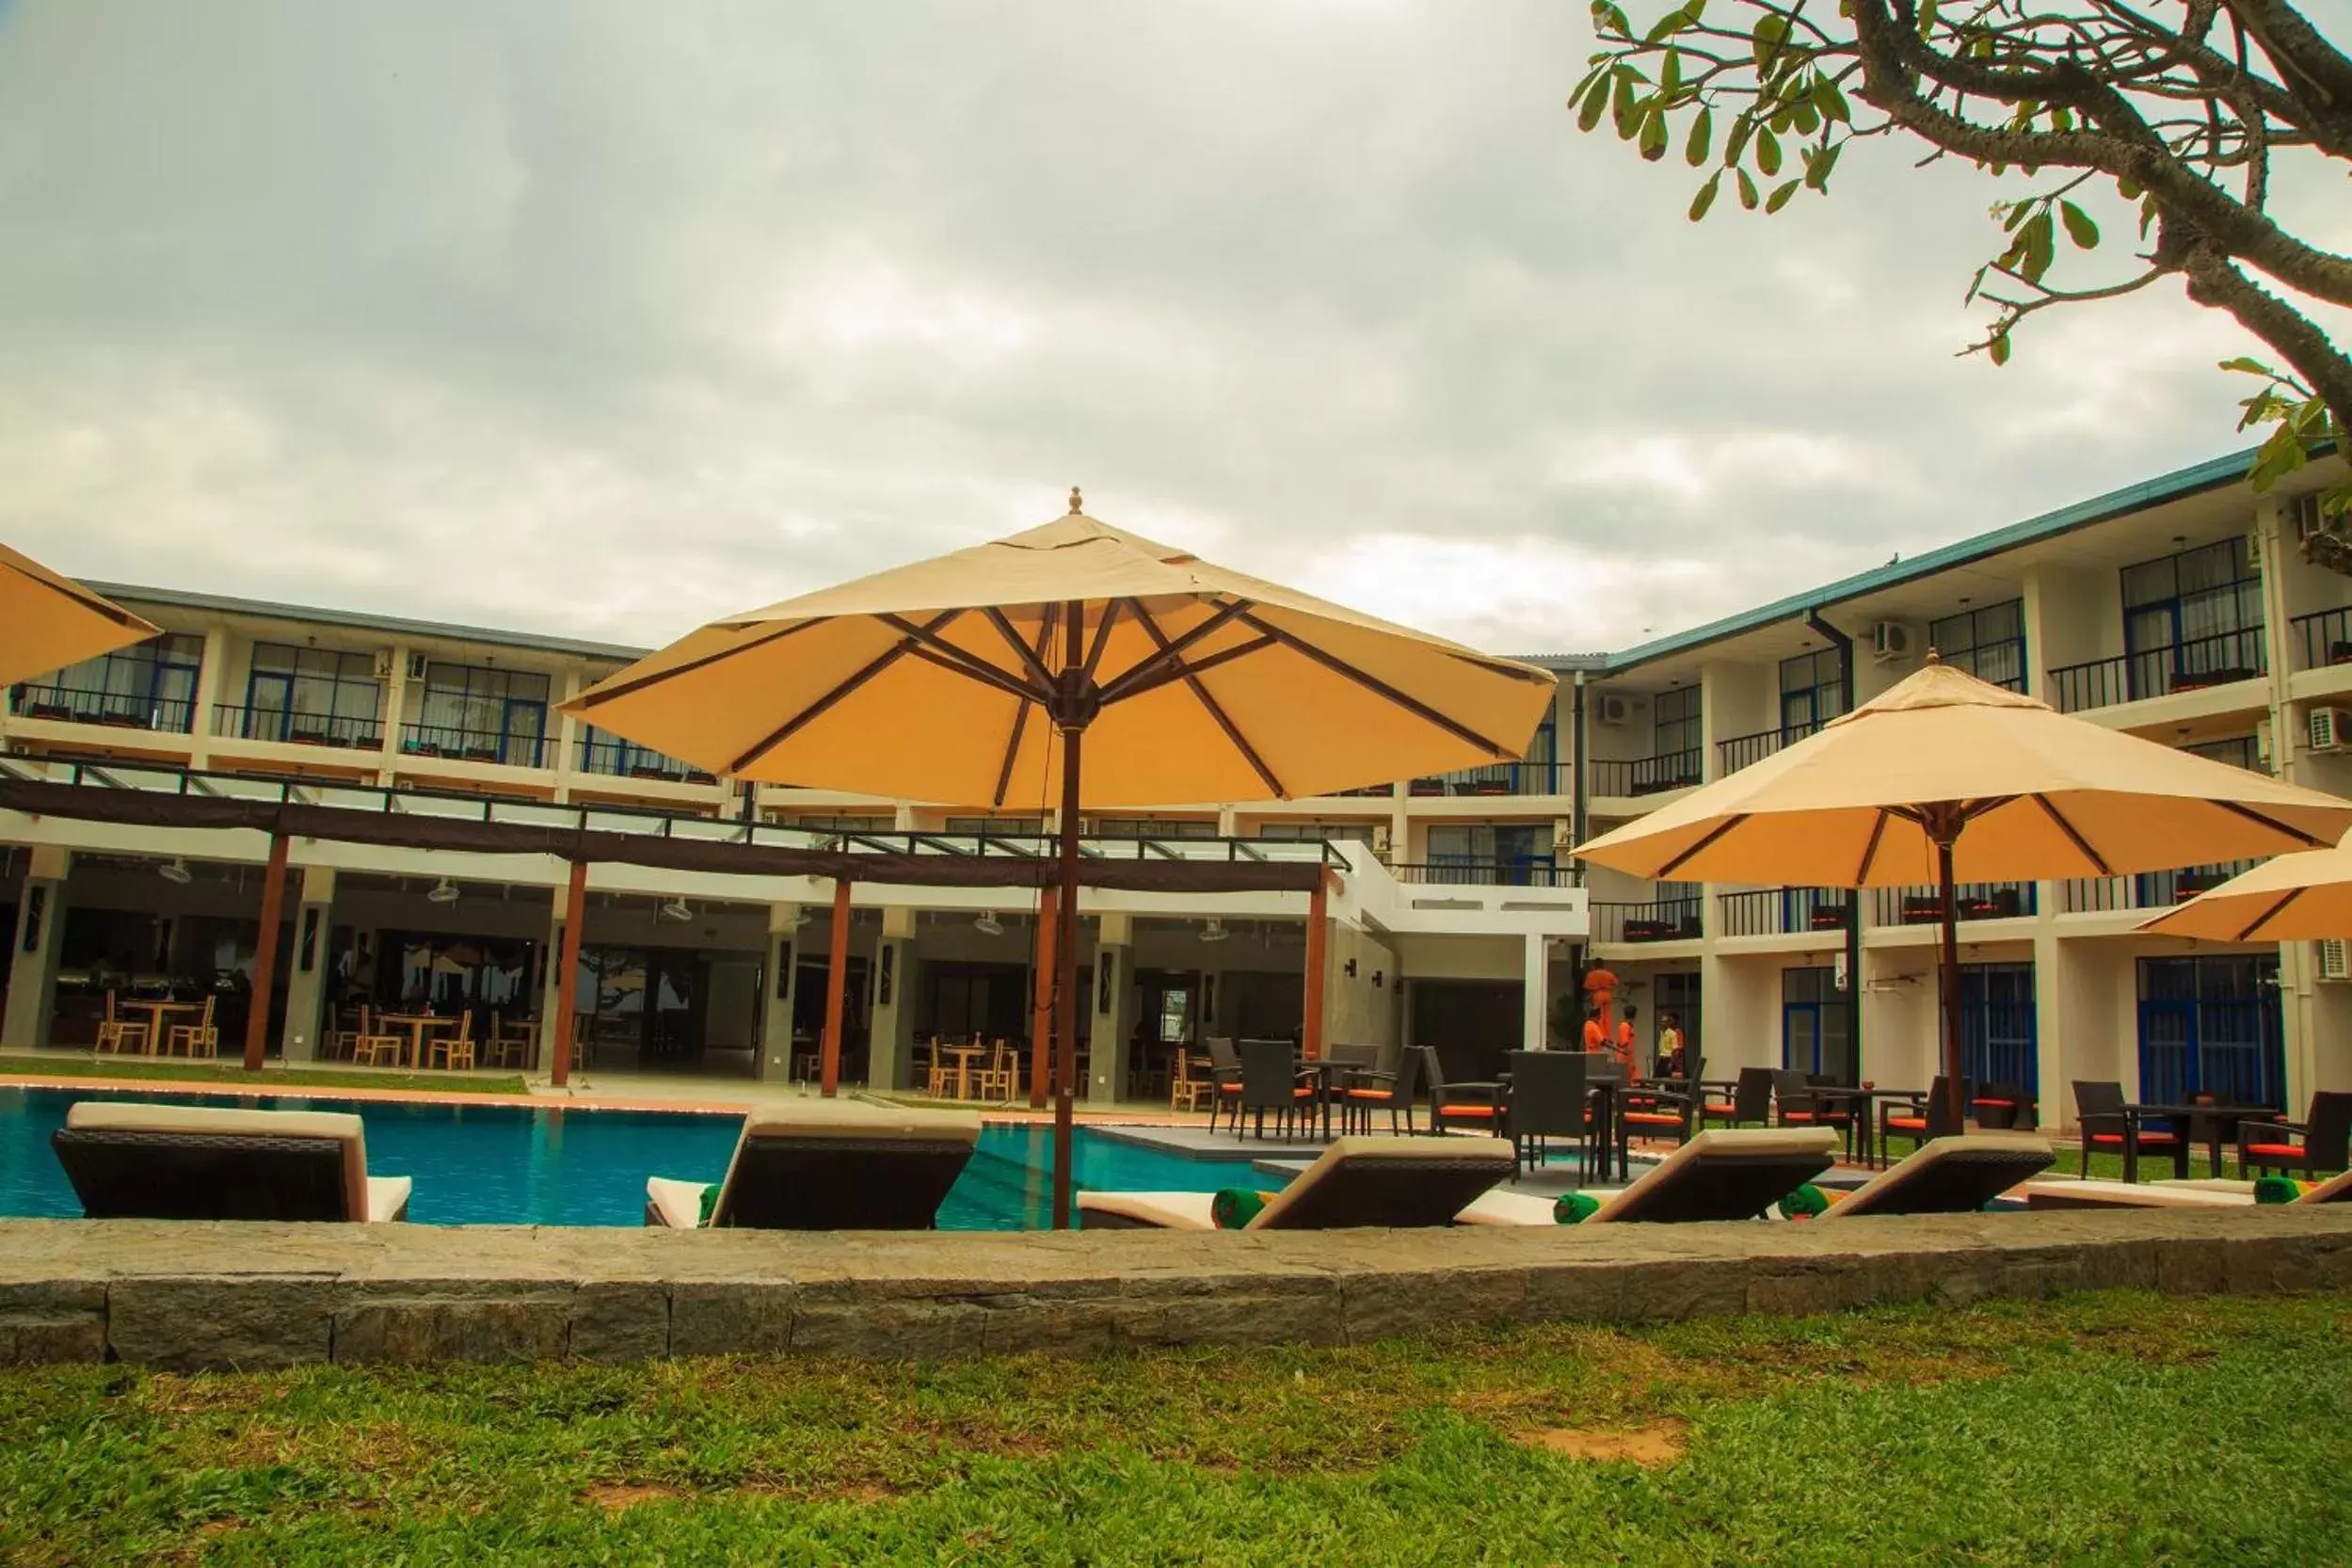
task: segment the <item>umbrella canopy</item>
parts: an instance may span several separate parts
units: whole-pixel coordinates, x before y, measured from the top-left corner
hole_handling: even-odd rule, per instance
[[[2110,876],[2277,854],[2335,842],[2352,824],[2352,803],[2083,721],[1934,661],[1928,664],[1886,693],[1771,757],[1578,848],[1579,857],[1650,879],[1852,887],[1940,886],[1945,1012],[1944,1071],[1956,1118],[1962,1080],[1954,883]]]
[[[600,727],[722,775],[964,806],[1046,805],[1059,785],[1059,904],[1055,924],[1055,1225],[1069,1218],[1080,811],[1087,808],[1290,798],[1519,758],[1550,708],[1557,681],[1548,671],[1482,654],[1224,568],[1087,518],[1074,489],[1068,516],[1036,529],[714,623],[616,674],[566,706]],[[839,1032],[828,1027],[824,1075],[829,1090]]]
[[[1556,682],[1550,672],[1498,659],[1219,567],[1080,515],[1080,511],[1040,528],[716,622],[613,676],[568,705],[594,724],[719,774],[963,806],[1046,805],[1054,799],[1061,728],[1046,710],[1088,714],[1080,805],[1090,808],[1295,797],[1519,758],[1550,706]],[[1059,685],[1071,668],[1084,671],[1065,705]]]
[[[2280,856],[2242,873],[2143,923],[2140,929],[2151,933],[2228,942],[2338,939],[2352,936],[2352,838],[2332,848]]]
[[[160,629],[13,550],[0,544],[0,686],[11,685],[158,635]]]

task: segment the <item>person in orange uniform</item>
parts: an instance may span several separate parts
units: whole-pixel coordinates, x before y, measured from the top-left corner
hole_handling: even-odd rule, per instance
[[[1636,1032],[1634,1021],[1638,1008],[1628,1003],[1616,1029],[1614,1051],[1629,1081],[1638,1077],[1635,1068]]]
[[[1590,1008],[1587,1012],[1582,1032],[1584,1051],[1598,1052],[1606,1048],[1607,1042],[1598,1008]]]

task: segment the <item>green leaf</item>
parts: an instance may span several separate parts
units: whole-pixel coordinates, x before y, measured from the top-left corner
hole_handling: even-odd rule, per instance
[[[2225,371],[2267,377],[2275,377],[2275,372],[2265,364],[2249,357],[2239,357],[2219,362],[2217,367]]]
[[[1759,205],[1759,197],[1755,183],[1745,168],[1736,170],[1737,192],[1743,210],[1752,211]]]
[[[1678,50],[1669,49],[1665,54],[1659,78],[1659,88],[1661,93],[1671,98],[1679,91],[1681,85],[1681,56]]]
[[[1606,81],[1596,81],[1587,91],[1577,117],[1578,129],[1585,132],[1592,132],[1610,105],[1610,92]]]
[[[2142,198],[2139,230],[2140,238],[2145,240],[2159,216],[2156,200],[2152,194]]]
[[[1804,184],[1818,191],[1826,191],[1827,184],[1845,144],[1841,142],[1827,144],[1816,153],[1809,154],[1806,159],[1807,168]]]
[[[1825,120],[1851,124],[1850,107],[1836,82],[1829,75],[1820,75],[1816,78],[1813,89],[1816,104]]]
[[[1926,39],[1931,35],[1937,21],[1940,0],[1922,0],[1918,8],[1917,23],[1919,35]]]
[[[1658,102],[1655,99],[1650,102],[1648,113],[1643,120],[1639,136],[1639,153],[1646,161],[1657,161],[1667,153],[1669,137],[1664,113]]]
[[[1752,32],[1752,47],[1758,69],[1768,69],[1775,57],[1786,44],[1790,30],[1788,22],[1781,16],[1768,13],[1758,19]]]
[[[1702,186],[1695,196],[1688,211],[1688,217],[1691,222],[1698,222],[1705,216],[1717,195],[1722,174],[1719,168]]]
[[[1768,128],[1758,132],[1756,138],[1756,164],[1760,172],[1768,178],[1779,175],[1783,161],[1779,141]]]
[[[1810,136],[1820,124],[1820,117],[1809,99],[1800,99],[1790,108],[1790,118],[1795,130],[1801,136]]]
[[[1752,114],[1743,111],[1736,120],[1724,152],[1724,161],[1727,166],[1738,164],[1755,127]]]
[[[1704,165],[1707,160],[1711,139],[1711,108],[1702,106],[1692,122],[1686,144],[1685,156],[1688,164],[1694,168]]]
[[[1785,205],[1801,184],[1800,180],[1792,179],[1776,187],[1766,200],[1765,211],[1768,216],[1777,213]]]
[[[1621,140],[1631,140],[1640,131],[1640,119],[1636,112],[1640,103],[1636,77],[1622,70],[1616,76],[1613,92],[1612,114],[1614,127]]]
[[[2087,250],[2093,248],[2100,243],[2100,232],[2095,223],[2088,214],[2071,200],[2065,200],[2060,203],[2061,216],[2069,237],[2077,248]]]
[[[2006,332],[1991,340],[1989,346],[1989,354],[1992,360],[1996,366],[2008,364],[2010,357],[2010,340]]]
[[[2036,282],[2046,272],[2055,256],[2055,226],[2050,213],[2045,209],[2035,216],[2023,230],[2020,237],[2024,254],[2018,272],[2027,282]]]
[[[2127,177],[2118,176],[2116,180],[2118,194],[2127,200],[2138,200],[2142,193],[2141,187],[2134,181]]]

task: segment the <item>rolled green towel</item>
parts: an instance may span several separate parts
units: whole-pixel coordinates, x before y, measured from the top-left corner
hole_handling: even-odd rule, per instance
[[[1212,1216],[1218,1228],[1231,1230],[1242,1229],[1265,1208],[1267,1197],[1266,1193],[1251,1189],[1224,1189],[1217,1192],[1212,1200]]]
[[[712,1224],[713,1216],[722,1190],[722,1184],[714,1183],[706,1185],[701,1189],[697,1224],[701,1227],[708,1227]]]
[[[1778,1206],[1782,1218],[1789,1220],[1815,1218],[1827,1211],[1831,1202],[1821,1189],[1808,1181],[1780,1200]]]
[[[2262,1205],[2276,1205],[2291,1203],[2314,1185],[2279,1175],[2264,1175],[2255,1179],[2254,1195],[2256,1203]]]
[[[1578,1224],[1598,1210],[1600,1204],[1599,1199],[1580,1192],[1564,1194],[1557,1199],[1554,1208],[1555,1222],[1563,1224]]]

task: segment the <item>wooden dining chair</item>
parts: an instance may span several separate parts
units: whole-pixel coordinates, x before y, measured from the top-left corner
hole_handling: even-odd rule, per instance
[[[472,1070],[476,1064],[472,1009],[467,1007],[458,1013],[458,1029],[454,1035],[441,1035],[433,1039],[428,1048],[428,1060],[434,1066],[453,1070]]]
[[[354,1058],[359,1040],[371,1032],[371,1008],[363,1002],[355,1010],[339,1010],[335,1027],[327,1032],[322,1041],[323,1055],[329,1060],[350,1060]]]
[[[979,1101],[1009,1099],[1016,1076],[1012,1050],[1004,1039],[996,1040],[973,1073],[973,1096]]]
[[[149,1050],[149,1025],[119,1016],[116,992],[110,988],[105,993],[105,1016],[100,1024],[94,1048],[98,1053],[129,1051],[144,1054]]]
[[[927,1094],[934,1098],[945,1096],[949,1077],[949,1064],[943,1043],[938,1035],[935,1034],[930,1038],[923,1076]]]
[[[405,1063],[407,1041],[405,1036],[383,1029],[379,1020],[373,1020],[364,1007],[362,1013],[362,1032],[354,1040],[351,1060],[358,1064],[402,1066]]]
[[[1179,1048],[1175,1054],[1170,1080],[1170,1107],[1173,1112],[1195,1112],[1207,1101],[1213,1101],[1214,1084],[1208,1073],[1206,1058]]]
[[[218,1035],[215,1021],[216,997],[208,995],[205,999],[197,1023],[173,1026],[169,1032],[169,1046],[174,1054],[184,1053],[190,1057],[216,1057],[218,1053]],[[254,1005],[266,1005],[261,999],[255,999]]]

